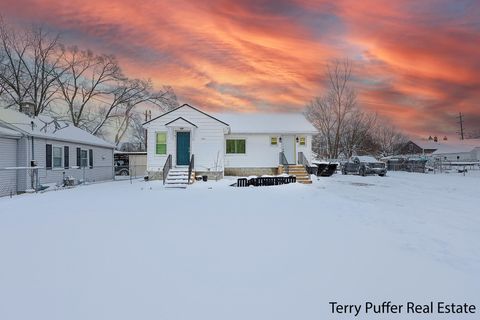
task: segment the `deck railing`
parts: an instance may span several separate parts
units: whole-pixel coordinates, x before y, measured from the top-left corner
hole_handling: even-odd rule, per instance
[[[190,184],[193,180],[191,176],[192,172],[194,168],[194,154],[192,154],[191,157],[188,170],[188,184]]]
[[[261,186],[270,186],[287,184],[296,182],[296,177],[294,176],[288,176],[284,177],[282,176],[279,176],[275,177],[257,177],[248,179],[246,178],[241,178],[237,179],[237,183],[236,186],[238,187]]]
[[[172,167],[172,156],[173,155],[169,154],[165,163],[162,174],[163,174],[163,183],[164,185],[169,172]]]

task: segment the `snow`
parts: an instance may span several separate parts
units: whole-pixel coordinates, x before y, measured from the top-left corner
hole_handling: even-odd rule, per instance
[[[21,135],[21,134],[13,130],[6,128],[0,127],[0,137],[4,136],[13,137],[20,137]]]
[[[239,133],[267,133],[278,134],[295,133],[314,134],[319,133],[308,120],[307,120],[303,114],[299,113],[234,113],[213,113],[209,115],[229,124],[232,134]]]
[[[480,303],[480,224],[478,188],[480,184],[480,171],[465,174],[422,174],[398,172],[389,173],[387,177],[342,175],[316,179],[312,185],[291,184],[279,186],[240,188],[229,187],[233,179],[195,183],[185,190],[164,189],[161,182],[126,181],[102,183],[63,190],[0,199],[0,319],[213,319],[303,319],[353,319],[353,316],[331,315],[328,302],[355,303],[392,301],[396,303],[437,301]],[[434,315],[431,319],[472,319],[476,317]],[[391,319],[416,319],[422,317],[403,314]],[[385,316],[371,316],[367,319],[386,319]]]
[[[378,163],[379,161],[375,158],[371,156],[356,156],[356,158],[358,158],[360,162],[369,163]]]
[[[45,115],[40,115],[36,117],[30,117],[25,114],[10,109],[0,108],[0,126],[3,121],[5,125],[16,129],[22,133],[37,137],[63,141],[82,143],[104,147],[113,148],[115,147],[113,145],[89,133],[66,122],[61,121],[57,121],[61,128],[56,131],[54,123],[51,123],[54,119]],[[46,123],[50,123],[46,127]]]

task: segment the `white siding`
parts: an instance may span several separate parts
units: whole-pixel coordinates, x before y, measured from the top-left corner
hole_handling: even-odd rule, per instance
[[[225,154],[225,168],[270,168],[279,166],[279,154],[282,150],[282,146],[280,142],[276,145],[271,145],[270,138],[274,136],[279,138],[283,134],[237,134],[233,135],[226,135],[224,139],[246,139],[246,154]],[[311,149],[312,135],[303,134],[299,134],[294,137],[306,137],[306,144],[303,146],[297,143],[295,145],[298,162],[298,153],[303,152],[307,159],[311,162]]]
[[[166,127],[165,124],[180,117],[184,118],[198,127],[186,128],[182,131],[191,131],[191,147],[190,152],[195,155],[195,170],[200,171],[213,171],[218,154],[219,161],[217,171],[223,171],[224,139],[224,133],[228,126],[192,108],[185,106],[167,114],[145,125],[148,131],[147,140],[147,155],[148,171],[161,171],[167,158],[168,154],[172,154],[173,166],[176,162],[176,132],[181,127],[170,126]],[[167,155],[155,155],[156,143],[156,132],[167,132]]]
[[[479,151],[478,151],[480,148],[475,148],[473,151],[469,152],[450,153],[434,154],[433,157],[440,160],[445,161],[476,161],[480,160],[479,156],[480,156]]]
[[[0,197],[3,196],[9,195],[10,193],[15,194],[17,190],[17,174],[16,170],[6,170],[5,168],[17,166],[17,139],[7,138],[0,137]]]

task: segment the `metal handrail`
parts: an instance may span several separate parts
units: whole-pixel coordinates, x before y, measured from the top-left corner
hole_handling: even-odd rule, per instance
[[[281,166],[282,164],[284,168],[284,172],[288,174],[289,172],[288,160],[287,159],[283,151],[282,150],[279,154],[279,162]]]
[[[304,152],[298,152],[298,164],[304,165],[305,167],[309,167],[310,165],[307,159],[303,153]]]
[[[191,175],[194,168],[194,154],[192,154],[191,157],[188,170],[188,184],[190,184],[192,180],[191,179]]]
[[[166,179],[170,170],[172,167],[172,156],[173,155],[169,154],[166,161],[164,166],[163,169],[163,184],[165,184]]]

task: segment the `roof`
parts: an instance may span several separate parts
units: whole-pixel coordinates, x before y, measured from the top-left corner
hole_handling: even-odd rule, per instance
[[[439,144],[437,150],[432,153],[435,155],[441,154],[458,153],[467,153],[472,151],[476,148],[480,148],[480,139],[465,139],[467,140],[450,141],[446,141]]]
[[[0,137],[6,137],[4,136],[11,137],[21,137],[21,133],[17,132],[17,131],[6,128],[0,127]]]
[[[175,123],[176,126],[182,126],[193,127],[191,126],[197,127],[195,124],[187,120],[182,117],[179,117],[165,124],[165,126],[173,125]]]
[[[152,119],[148,121],[143,123],[143,125],[145,125],[162,117],[181,108],[188,107],[197,111],[211,118],[228,126],[228,123],[226,123],[216,118],[211,115],[204,112],[188,104],[183,104],[183,105],[167,112],[163,113],[163,114]]]
[[[55,126],[54,118],[44,115],[40,115],[36,117],[30,117],[25,114],[10,109],[0,108],[0,123],[3,123],[11,129],[26,135],[31,136],[48,139],[55,140],[73,142],[110,148],[114,149],[113,145],[81,129],[74,126],[67,122],[61,121],[56,121],[59,127],[57,130]]]
[[[422,149],[427,150],[436,150],[439,146],[442,143],[440,142],[436,142],[433,140],[419,139],[415,139],[410,141],[416,144],[416,145]]]
[[[314,134],[318,132],[302,113],[214,113],[213,116],[229,124],[231,133],[306,133]]]

